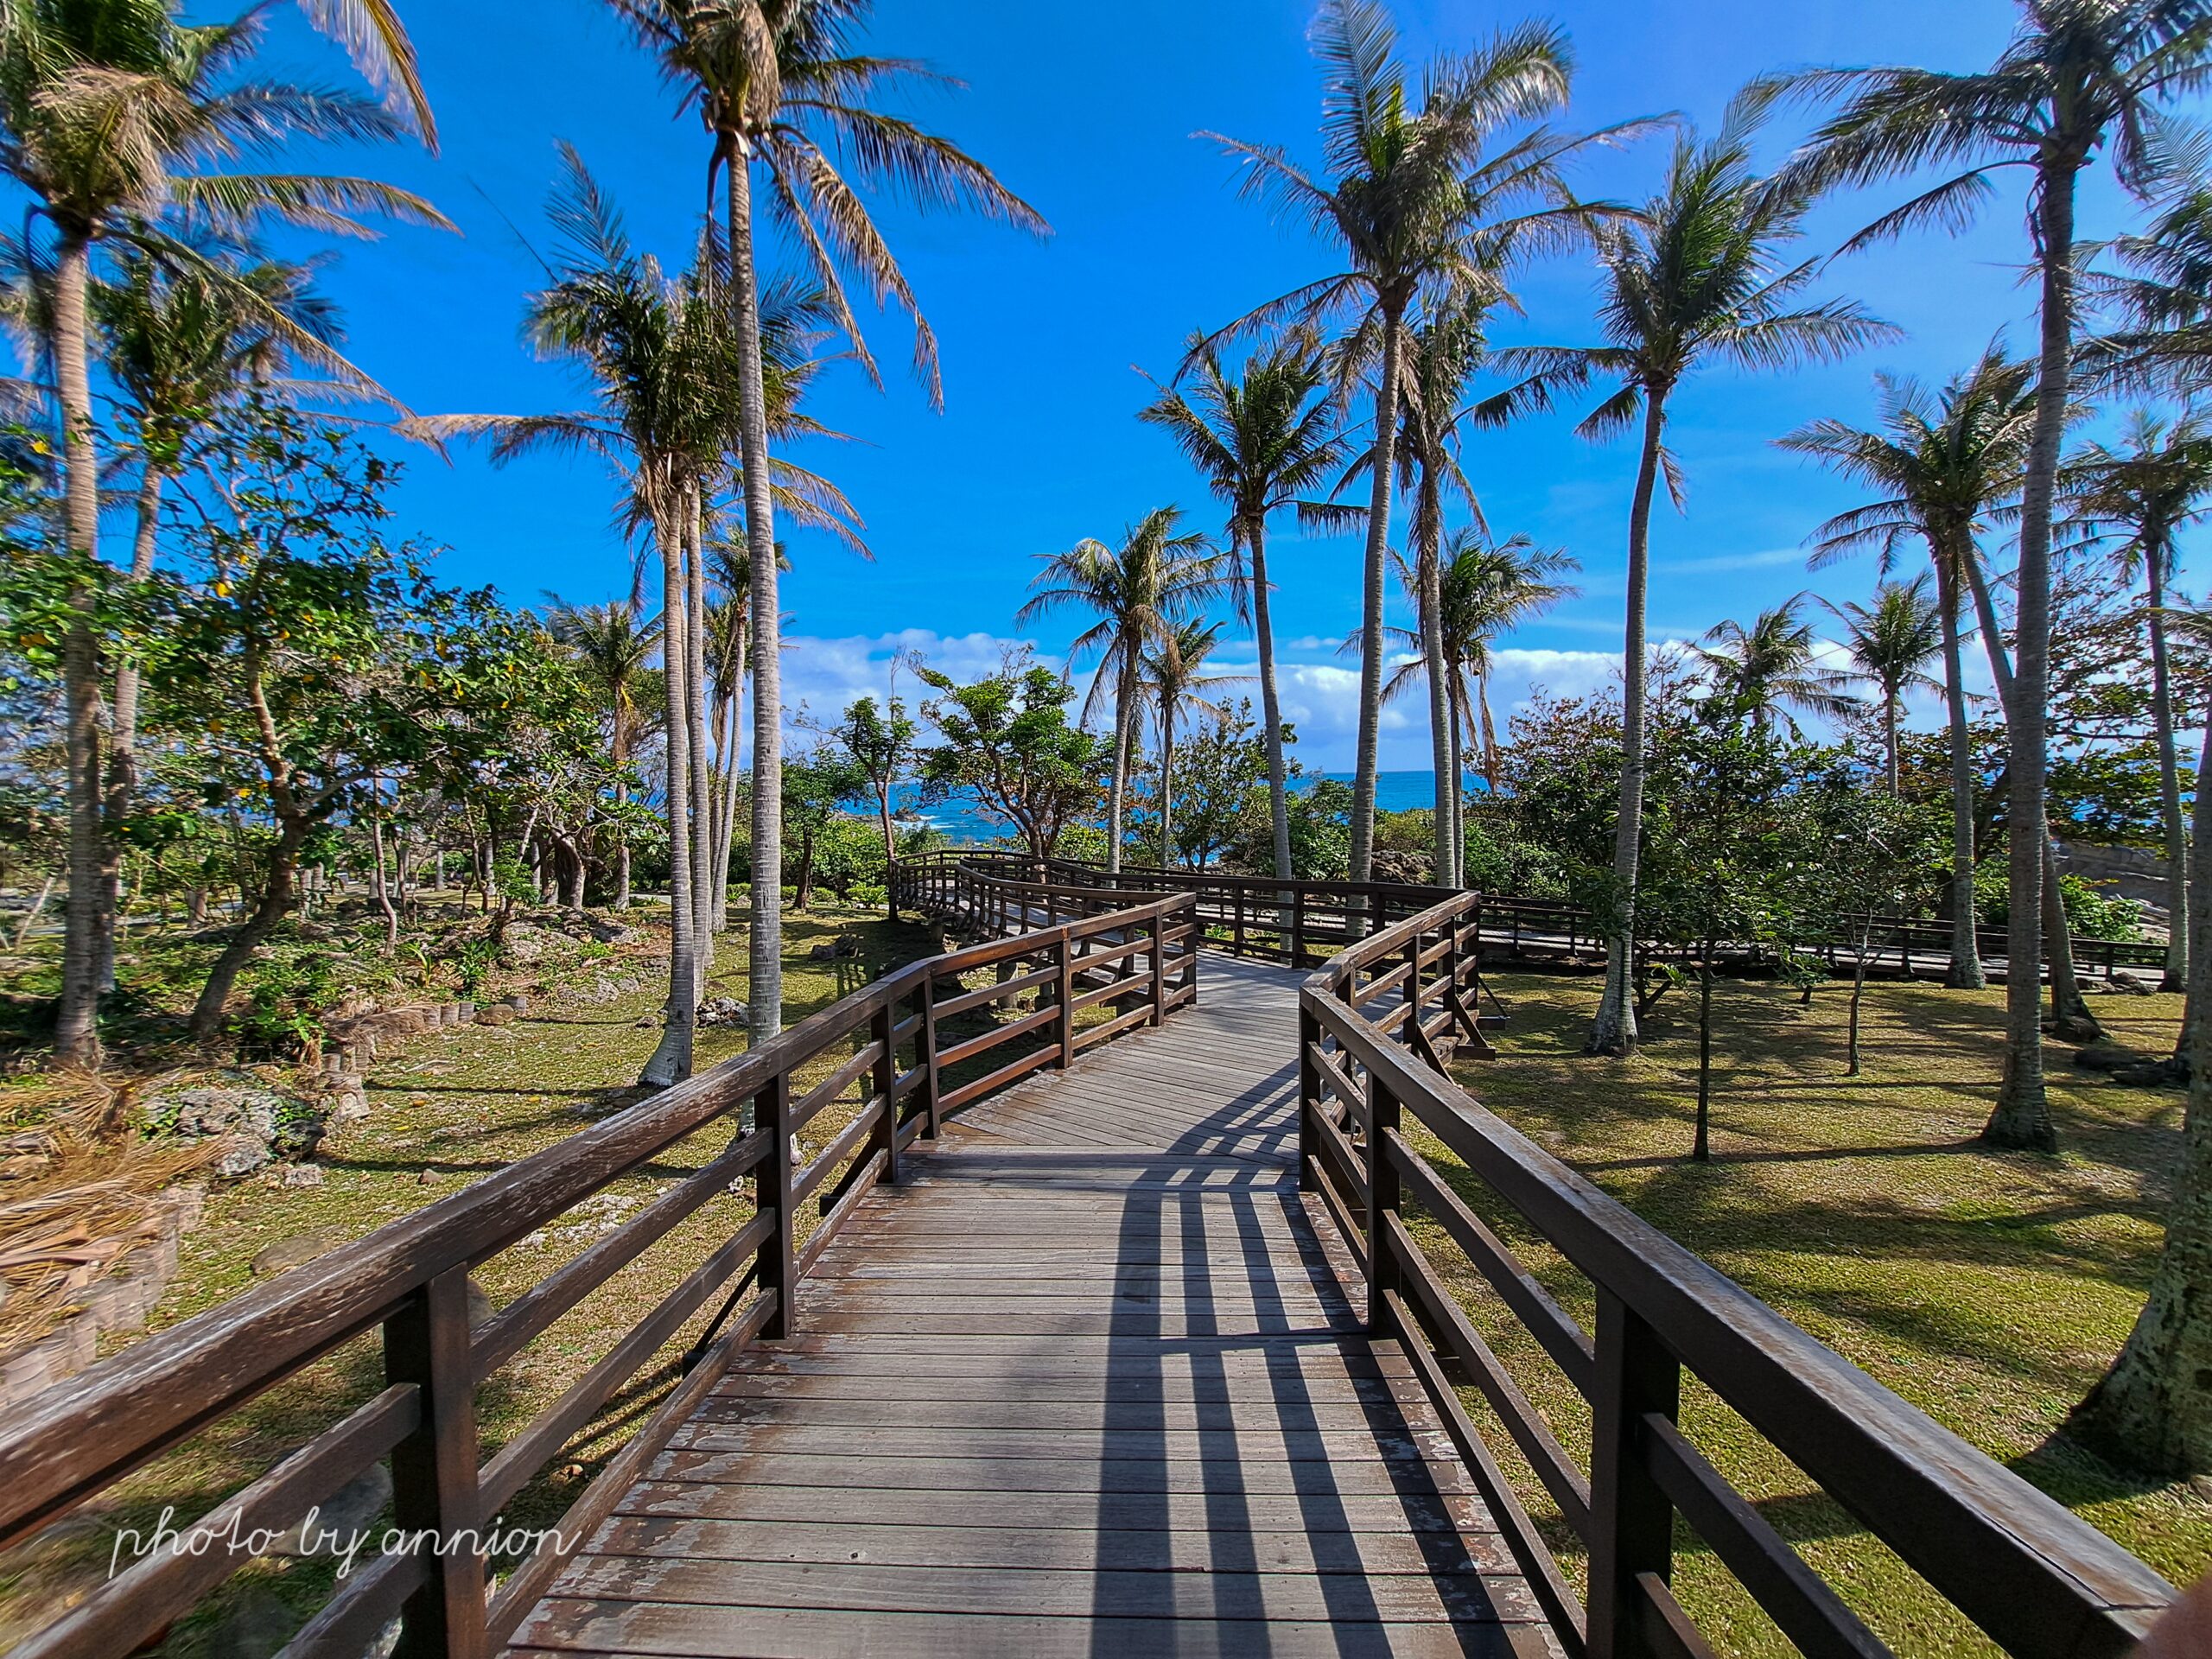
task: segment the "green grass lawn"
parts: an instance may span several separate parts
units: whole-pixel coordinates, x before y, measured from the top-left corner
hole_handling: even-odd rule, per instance
[[[2051,1100],[2063,1143],[2058,1157],[1990,1152],[1975,1143],[1999,1080],[2003,995],[1898,983],[1868,988],[1860,1077],[1844,1076],[1845,986],[1823,988],[1807,1009],[1790,991],[1758,982],[1723,981],[1715,994],[1714,1160],[1690,1163],[1696,1073],[1695,1001],[1680,992],[1662,1001],[1633,1059],[1588,1059],[1580,1051],[1600,988],[1598,978],[1512,976],[1491,982],[1511,1011],[1495,1059],[1461,1065],[1459,1076],[1484,1103],[1939,1421],[2010,1466],[2183,1585],[2212,1567],[2212,1503],[2191,1487],[2139,1479],[2054,1438],[2068,1411],[2109,1364],[2138,1314],[2159,1243],[2168,1178],[2178,1158],[2183,1095],[2120,1087],[2072,1066],[2070,1048],[2050,1048]],[[1987,1643],[1731,1411],[1694,1387],[1685,1396],[1684,1428],[1890,1643],[1910,1654],[1991,1651]],[[1424,1223],[1424,1241],[1570,1452],[1586,1457],[1589,1423],[1580,1397],[1503,1312],[1457,1250]],[[1714,1560],[1685,1535],[1678,1583],[1687,1605],[1725,1651],[1791,1651]],[[1433,1141],[1428,1150],[1586,1329],[1592,1317],[1589,1285],[1534,1239]],[[2153,1052],[2171,1047],[2181,999],[2105,996],[2093,1004],[2116,1041]],[[1523,1465],[1515,1467],[1523,1498],[1578,1576],[1580,1548]]]

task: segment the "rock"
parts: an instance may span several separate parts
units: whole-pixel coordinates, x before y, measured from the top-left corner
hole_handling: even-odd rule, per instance
[[[276,1160],[297,1159],[310,1154],[325,1133],[325,1120],[313,1103],[276,1091],[251,1078],[232,1084],[197,1085],[154,1095],[143,1103],[143,1120],[149,1129],[189,1139],[222,1138],[226,1142],[213,1167],[217,1176],[233,1179]]]
[[[836,945],[830,942],[823,942],[813,945],[809,951],[810,959],[819,961],[834,960],[837,955]]]
[[[417,1174],[417,1185],[437,1185],[442,1179],[441,1173],[435,1169],[425,1167]]]
[[[633,1028],[641,1029],[651,1029],[661,1023],[658,1014],[645,1014],[632,1021]]]
[[[318,1229],[291,1236],[268,1246],[255,1255],[250,1267],[253,1275],[263,1277],[275,1276],[294,1269],[350,1241],[348,1233],[335,1227]]]
[[[369,1529],[391,1501],[393,1482],[384,1464],[378,1462],[342,1487],[277,1538],[269,1553],[283,1555],[345,1554],[355,1532]]]
[[[2189,1081],[2187,1068],[2170,1058],[2117,1070],[2112,1073],[2113,1082],[2126,1085],[2141,1087],[2186,1088]]]
[[[476,1026],[499,1027],[512,1024],[519,1017],[518,1011],[510,1004],[502,1003],[489,1006],[479,1010],[474,1022]]]
[[[696,1018],[700,1027],[742,1026],[749,1021],[748,1006],[741,1000],[728,997],[712,998],[702,1003]]]
[[[638,937],[636,930],[623,925],[601,922],[595,919],[587,918],[591,937],[597,942],[604,944],[615,945],[629,943]]]
[[[2076,1067],[2094,1071],[2113,1072],[2156,1062],[2156,1057],[2138,1051],[2103,1046],[2093,1046],[2076,1051],[2073,1063]]]
[[[2132,995],[2148,996],[2156,994],[2156,986],[2128,970],[2114,969],[2107,977],[2112,990]]]
[[[210,1634],[208,1650],[226,1656],[228,1659],[270,1659],[287,1644],[300,1619],[284,1600],[265,1586],[248,1583],[232,1601],[229,1609]]]
[[[310,1164],[293,1164],[281,1166],[280,1185],[287,1188],[311,1188],[322,1186],[324,1180],[324,1173],[321,1166]]]

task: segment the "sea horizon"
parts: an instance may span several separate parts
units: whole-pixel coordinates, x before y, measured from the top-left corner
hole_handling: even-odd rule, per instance
[[[1014,834],[1009,826],[991,820],[973,805],[956,797],[925,805],[916,801],[918,791],[912,785],[902,786],[894,799],[900,811],[913,810],[928,826],[956,840],[985,840],[1004,838]],[[1382,771],[1377,774],[1376,803],[1379,810],[1395,812],[1433,805],[1433,770],[1429,768]],[[1350,772],[1326,772],[1322,776],[1350,785],[1355,775]]]

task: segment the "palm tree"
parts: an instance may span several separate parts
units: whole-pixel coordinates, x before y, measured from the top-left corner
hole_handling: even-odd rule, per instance
[[[2087,273],[2098,295],[2119,313],[2119,327],[2082,343],[2080,367],[2093,383],[2161,390],[2183,399],[2196,398],[2212,388],[2212,185],[2198,185],[2180,193],[2143,234],[2118,237],[2112,245],[2123,266],[2123,273]]]
[[[270,214],[315,228],[358,231],[353,214],[364,209],[420,222],[447,223],[419,197],[365,180],[296,175],[209,175],[187,171],[200,162],[273,149],[291,134],[314,138],[394,137],[403,124],[379,106],[345,94],[255,79],[226,80],[250,56],[260,34],[257,11],[232,23],[191,28],[178,22],[167,0],[83,0],[79,3],[17,3],[0,7],[0,170],[22,188],[52,231],[49,346],[64,461],[63,545],[79,560],[98,559],[99,464],[88,363],[92,250],[113,240],[162,247],[175,257],[218,270],[153,224],[170,207],[230,230]],[[77,614],[64,646],[69,879],[56,1052],[78,1064],[97,1064],[101,940],[107,929],[98,652],[91,623],[92,588],[82,582],[72,592]],[[359,0],[326,0],[320,14],[334,23],[365,16]]]
[[[1590,226],[1593,210],[1568,200],[1558,171],[1562,159],[1589,140],[1529,130],[1491,156],[1484,150],[1500,134],[1565,106],[1573,67],[1566,37],[1551,25],[1517,25],[1465,56],[1441,58],[1426,67],[1416,101],[1388,13],[1374,0],[1325,0],[1311,35],[1325,74],[1321,148],[1332,178],[1325,184],[1278,148],[1215,137],[1246,166],[1244,193],[1266,196],[1342,248],[1348,266],[1260,306],[1231,328],[1356,317],[1346,365],[1373,366],[1376,411],[1363,571],[1359,731],[1351,824],[1351,876],[1364,881],[1371,869],[1384,648],[1384,610],[1398,411],[1404,397],[1405,322],[1423,289],[1490,286],[1516,251],[1557,242]]]
[[[877,372],[843,286],[848,271],[860,277],[877,300],[893,299],[915,324],[915,363],[935,405],[942,404],[934,338],[903,270],[854,185],[885,189],[921,208],[963,207],[1038,233],[1047,230],[1041,216],[955,144],[872,105],[885,92],[934,78],[910,61],[855,54],[849,45],[872,10],[870,0],[609,0],[698,111],[710,136],[709,194],[718,177],[727,187],[728,296],[739,343],[737,444],[752,568],[754,741],[749,1001],[752,1041],[760,1044],[782,1027],[780,615],[769,454],[769,415],[753,227],[753,166],[760,164],[776,207],[801,246],[840,327],[872,378]]]
[[[749,543],[741,529],[728,528],[707,542],[707,579],[720,597],[708,614],[709,658],[715,710],[712,723],[721,767],[721,786],[711,824],[713,915],[709,925],[716,933],[728,929],[727,899],[741,770],[741,709],[750,657],[750,603],[752,587]],[[780,573],[791,569],[790,560],[779,544],[776,561]]]
[[[1927,665],[1943,653],[1947,629],[1936,602],[1929,593],[1926,572],[1904,583],[1879,582],[1872,606],[1853,601],[1827,607],[1844,624],[1847,645],[1859,678],[1873,683],[1881,696],[1885,785],[1892,799],[1899,797],[1899,728],[1903,699],[1908,690],[1939,688],[1939,683],[1926,672]]]
[[[2031,240],[2040,282],[2036,416],[2022,485],[2014,646],[2017,709],[2009,766],[2009,822],[2017,827],[2044,824],[2047,746],[2037,718],[2049,694],[2052,515],[2063,429],[2069,418],[2076,280],[2076,198],[2081,174],[2108,147],[2117,182],[2138,200],[2154,194],[2190,163],[2194,132],[2171,124],[2158,105],[2202,89],[2212,78],[2212,33],[2201,0],[2023,0],[2014,37],[1989,71],[1961,74],[1895,67],[1808,72],[1772,82],[1770,88],[1846,100],[1817,130],[1789,171],[1808,190],[1871,184],[1923,168],[1964,165],[1964,170],[1883,217],[1855,239],[1861,243],[1929,222],[1955,230],[1995,193],[1989,175],[2007,167],[2031,168]],[[2044,1079],[2038,975],[2023,970],[2007,975],[2008,1031],[2004,1081],[1984,1138],[1999,1146],[2051,1148],[2056,1144]],[[2045,836],[2011,836],[2008,961],[2032,964],[2043,958],[2038,899],[2047,881]]]
[[[1669,400],[1687,377],[1716,362],[1770,371],[1838,358],[1895,334],[1850,300],[1799,303],[1817,270],[1816,262],[1784,263],[1782,252],[1800,236],[1812,199],[1805,188],[1754,173],[1750,149],[1757,124],[1749,105],[1739,99],[1716,138],[1703,142],[1687,130],[1677,137],[1663,186],[1637,218],[1605,223],[1597,230],[1603,345],[1587,348],[1525,347],[1496,354],[1500,365],[1532,369],[1531,378],[1485,405],[1493,418],[1547,404],[1560,392],[1604,378],[1616,386],[1577,429],[1587,438],[1610,437],[1641,420],[1642,442],[1630,518],[1624,675],[1624,763],[1614,868],[1618,910],[1603,1000],[1587,1045],[1591,1052],[1624,1053],[1637,1045],[1631,950],[1643,811],[1649,518],[1661,474],[1679,505],[1681,479],[1662,442]]]
[[[1173,766],[1177,721],[1183,713],[1222,717],[1225,710],[1201,692],[1201,688],[1236,683],[1244,677],[1202,674],[1202,669],[1218,645],[1222,622],[1186,621],[1177,626],[1145,656],[1143,694],[1151,701],[1158,717],[1160,734],[1160,863],[1164,868],[1174,865],[1173,833]]]
[[[2167,861],[2169,939],[2162,990],[2186,989],[2188,965],[2186,835],[2183,814],[2168,646],[2166,588],[2179,563],[2176,531],[2204,518],[2212,492],[2212,429],[2202,417],[2189,415],[2171,422],[2139,410],[2126,423],[2118,452],[2094,442],[2085,445],[2068,466],[2067,491],[2082,518],[2119,524],[2126,533],[2116,551],[2125,570],[2144,575],[2151,658],[2153,711],[2160,771],[2162,817]]]
[[[1337,466],[1344,450],[1332,404],[1321,395],[1327,378],[1310,331],[1295,329],[1245,361],[1234,378],[1224,369],[1217,344],[1194,341],[1185,373],[1190,389],[1167,388],[1138,417],[1166,431],[1228,509],[1228,550],[1238,593],[1248,596],[1257,649],[1276,876],[1287,880],[1292,874],[1285,756],[1271,619],[1272,588],[1267,569],[1266,533],[1269,517],[1295,502],[1303,517],[1330,517],[1332,508],[1299,499]]]
[[[650,661],[661,642],[659,620],[645,618],[626,602],[573,606],[555,597],[547,612],[547,628],[554,639],[570,652],[585,683],[601,697],[608,721],[608,753],[615,772],[614,798],[618,806],[628,799],[626,769],[633,757],[645,722],[642,707],[651,677]],[[632,898],[632,856],[626,827],[618,825],[616,910],[628,910]]]
[[[2036,407],[2031,366],[2012,362],[1993,343],[1972,370],[1958,374],[1935,397],[1913,380],[1878,376],[1881,429],[1866,431],[1837,420],[1817,420],[1777,441],[1783,448],[1812,455],[1880,493],[1878,499],[1827,520],[1815,531],[1814,569],[1866,546],[1878,548],[1885,570],[1901,545],[1915,537],[1925,544],[1931,561],[1942,627],[1953,806],[1952,942],[1946,984],[1978,990],[1986,984],[1975,924],[1976,789],[1958,620],[1969,591],[1981,588],[1980,542],[2004,503],[2018,493],[2031,438]]]
[[[1084,717],[1111,691],[1114,760],[1109,807],[1108,868],[1118,873],[1122,859],[1122,830],[1132,748],[1147,656],[1165,645],[1199,607],[1230,587],[1228,567],[1203,532],[1180,531],[1181,509],[1170,505],[1155,509],[1127,531],[1118,549],[1089,537],[1060,554],[1041,556],[1046,566],[1030,583],[1033,595],[1016,614],[1020,626],[1071,607],[1087,611],[1097,619],[1071,646],[1070,660],[1096,652],[1100,658]]]
[[[1447,537],[1440,550],[1434,600],[1427,601],[1418,569],[1401,557],[1395,561],[1401,586],[1418,617],[1424,604],[1434,602],[1446,667],[1450,740],[1447,764],[1452,783],[1450,833],[1453,847],[1465,850],[1464,779],[1468,748],[1480,755],[1480,771],[1489,789],[1499,787],[1499,753],[1489,692],[1495,639],[1580,590],[1558,579],[1580,569],[1579,563],[1562,550],[1540,549],[1523,533],[1497,542],[1475,527],[1464,527]],[[1386,700],[1402,694],[1427,669],[1425,658],[1403,664],[1386,686]],[[1420,651],[1424,629],[1389,631],[1396,647],[1410,653]]]
[[[1843,690],[1852,677],[1819,662],[1819,643],[1811,626],[1798,613],[1806,595],[1801,594],[1760,613],[1749,628],[1731,619],[1717,624],[1691,652],[1712,681],[1706,710],[1726,721],[1747,721],[1754,732],[1764,735],[1778,724],[1792,736],[1799,733],[1791,709],[1834,720],[1855,711],[1859,704]]]

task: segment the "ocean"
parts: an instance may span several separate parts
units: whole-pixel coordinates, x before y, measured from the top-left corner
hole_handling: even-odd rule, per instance
[[[972,804],[956,798],[917,808],[925,823],[958,842],[987,841],[1013,834],[1008,828],[985,818]],[[1433,772],[1427,769],[1382,772],[1377,778],[1377,806],[1387,812],[1433,805]],[[914,804],[918,790],[906,785],[895,798],[902,804]],[[1353,780],[1351,772],[1325,774],[1348,784]]]

